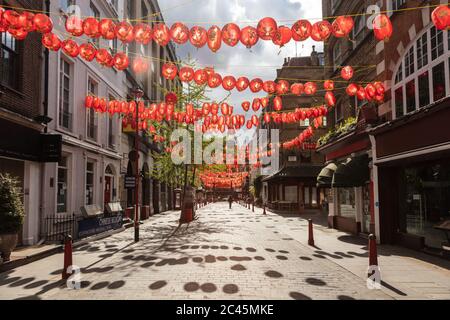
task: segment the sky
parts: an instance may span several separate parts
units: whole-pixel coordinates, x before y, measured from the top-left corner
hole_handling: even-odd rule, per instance
[[[321,1],[316,0],[170,0],[160,0],[159,5],[165,21],[169,25],[179,21],[184,23],[190,28],[197,24],[207,29],[213,25],[217,25],[222,28],[227,22],[234,22],[242,28],[248,25],[256,26],[259,20],[265,17],[273,17],[281,25],[292,26],[298,19],[307,19],[317,21],[322,15]],[[317,51],[323,51],[323,44],[312,41],[298,42],[297,44],[293,41],[281,49],[269,41],[260,41],[250,50],[246,48],[240,43],[234,49],[224,44],[218,52],[214,53],[206,46],[200,49],[195,48],[189,43],[177,47],[177,55],[182,61],[191,56],[200,67],[212,66],[221,75],[232,75],[236,77],[245,76],[251,79],[258,77],[264,80],[274,80],[276,76],[276,69],[281,67],[286,57],[309,56],[315,44]],[[234,106],[237,114],[243,112],[240,106],[243,101],[251,101],[256,97],[263,97],[265,94],[253,94],[248,90],[241,93],[233,90],[227,102]],[[229,94],[222,89],[215,89],[207,95],[213,100],[221,101]]]

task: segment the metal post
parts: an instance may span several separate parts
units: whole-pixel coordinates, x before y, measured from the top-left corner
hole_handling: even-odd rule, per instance
[[[139,184],[140,177],[139,162],[139,148],[140,150],[139,141],[139,133],[140,135],[139,128],[139,99],[143,97],[144,92],[139,88],[133,89],[133,93],[136,104],[136,120],[135,125],[136,123],[135,142],[135,171],[136,169],[135,176],[135,207],[134,230],[134,238],[135,242],[139,242]]]
[[[308,227],[309,231],[308,233],[309,233],[308,245],[311,246],[315,246],[313,231],[313,221],[314,220],[310,219],[308,221],[309,229]]]

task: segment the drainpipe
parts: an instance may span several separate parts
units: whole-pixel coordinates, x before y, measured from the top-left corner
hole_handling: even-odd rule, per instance
[[[48,91],[49,87],[49,49],[46,48],[44,52],[44,99],[43,103],[44,107],[44,116],[48,117],[48,101],[49,95]],[[50,0],[46,0],[45,3],[45,10],[49,16],[50,14]],[[46,124],[46,126],[44,130],[45,133],[48,133],[48,124]]]

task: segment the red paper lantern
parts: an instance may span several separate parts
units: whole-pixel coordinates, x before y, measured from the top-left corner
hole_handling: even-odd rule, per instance
[[[91,44],[89,43],[85,43],[80,46],[80,56],[85,60],[89,62],[93,61],[95,59],[97,51],[95,47]]]
[[[266,93],[271,94],[275,93],[276,91],[277,85],[274,81],[268,80],[270,81],[265,81],[263,84],[263,89]]]
[[[378,95],[384,95],[386,90],[385,89],[384,85],[380,82],[376,82],[373,84],[375,87]]]
[[[113,60],[111,55],[108,50],[104,49],[99,49],[96,54],[96,58],[97,62],[103,66],[110,66]]]
[[[343,68],[342,68],[341,72],[341,76],[343,79],[348,81],[349,80],[353,78],[354,72],[353,68],[351,66],[347,66]]]
[[[156,43],[161,46],[165,46],[169,43],[170,39],[170,31],[166,25],[162,23],[160,23],[153,27],[153,38]]]
[[[215,88],[219,87],[222,83],[222,78],[219,73],[214,73],[208,77],[208,86],[211,88]]]
[[[208,80],[208,76],[205,70],[201,69],[195,71],[194,76],[194,80],[197,85],[204,85]]]
[[[259,21],[257,28],[257,33],[259,37],[263,40],[272,40],[276,33],[278,28],[276,21],[272,18],[270,17],[266,17]]]
[[[290,42],[292,38],[292,32],[290,28],[284,26],[280,26],[275,34],[273,38],[273,42],[274,44],[279,46],[282,47],[286,44]]]
[[[223,29],[222,30],[222,38],[225,44],[232,47],[236,46],[240,39],[241,32],[239,26],[233,23],[228,23],[230,24],[225,25]]]
[[[348,16],[340,16],[335,19],[335,20],[332,25],[333,29],[333,35],[338,38],[348,37],[354,26],[354,21],[352,17]]]
[[[83,30],[85,35],[91,38],[98,38],[100,35],[99,22],[96,18],[92,17],[87,17],[83,22]]]
[[[356,95],[358,100],[363,101],[361,100],[366,100],[367,97],[365,89],[363,87],[359,87],[359,88]]]
[[[325,20],[326,21],[320,21],[315,23],[312,27],[311,34],[311,38],[316,41],[326,41],[330,36],[332,32],[332,26],[329,22]]]
[[[177,75],[178,71],[177,67],[175,64],[171,63],[165,63],[162,68],[162,74],[165,79],[170,80],[174,80]]]
[[[110,19],[102,19],[99,24],[99,31],[101,35],[104,39],[111,40],[115,39],[116,37],[116,24]]]
[[[42,38],[42,44],[48,49],[52,51],[58,51],[61,47],[61,42],[59,38],[55,34],[51,33],[46,33],[48,34],[44,34]]]
[[[315,83],[311,82],[306,82],[304,86],[304,93],[307,95],[315,95],[317,91],[317,85]]]
[[[293,25],[292,30],[292,38],[296,41],[303,41],[307,40],[310,36],[312,31],[312,26],[310,22],[306,20],[299,20]]]
[[[170,30],[170,35],[173,41],[178,44],[185,44],[189,39],[189,30],[183,23],[177,22],[173,24]]]
[[[53,29],[53,23],[51,19],[45,14],[44,14],[39,13],[34,16],[33,21],[36,31],[41,33],[44,34],[51,32]]]
[[[177,103],[178,99],[177,95],[175,93],[171,92],[170,92],[166,94],[165,99],[165,100],[167,104],[171,104],[173,105]]]
[[[122,52],[118,52],[113,58],[113,62],[114,66],[117,70],[122,71],[128,68],[129,64],[129,60],[128,56],[124,53]]]
[[[374,98],[377,94],[377,90],[375,86],[373,84],[369,83],[365,88],[366,94],[367,99],[370,100],[374,99]]]
[[[3,19],[5,24],[9,27],[16,28],[21,28],[20,23],[19,18],[20,20],[20,14],[17,12],[13,10],[5,10],[2,15],[2,19]]]
[[[276,91],[277,95],[283,95],[287,94],[290,90],[290,86],[288,81],[284,80],[280,80],[277,85],[276,87]]]
[[[261,91],[263,86],[263,81],[261,79],[257,78],[251,81],[249,87],[250,85],[250,88],[253,93],[257,93]]]
[[[74,41],[70,39],[66,39],[68,40],[63,41],[61,46],[64,52],[70,56],[72,57],[76,57],[79,55],[80,51],[78,44]]]
[[[245,112],[248,112],[250,108],[251,104],[250,102],[246,101],[242,103],[242,107]]]
[[[299,96],[303,94],[304,90],[304,85],[300,83],[295,83],[291,86],[290,90],[292,94]]]
[[[388,16],[384,14],[379,14],[374,18],[373,23],[373,27],[375,36],[378,40],[387,42],[390,38],[392,35],[393,31],[393,27],[391,22]]]
[[[330,80],[326,80],[324,83],[324,89],[327,91],[332,91],[336,88],[335,87],[334,81]]]
[[[12,36],[13,37],[17,40],[25,40],[28,35],[28,31],[22,28],[16,28],[10,27],[9,26],[8,31]]]
[[[140,74],[148,72],[149,66],[148,60],[140,57],[136,57],[133,61],[132,65],[132,69],[136,74]]]
[[[271,122],[271,118],[269,113],[265,113],[264,116],[264,121],[265,123],[269,123]]]
[[[203,28],[199,26],[194,26],[190,31],[190,37],[189,39],[191,44],[197,48],[199,48],[204,47],[208,40],[208,35],[207,31]]]
[[[241,43],[245,45],[248,48],[250,48],[257,44],[259,38],[257,32],[257,31],[254,27],[248,26],[241,30],[241,34],[240,39]]]
[[[224,116],[229,115],[230,106],[226,103],[222,103],[221,106],[221,111]]]
[[[183,82],[191,82],[194,78],[194,70],[190,67],[182,67],[179,72],[179,79]]]
[[[259,111],[261,107],[261,103],[260,99],[256,98],[253,100],[252,107],[252,108],[254,112],[258,112]]]
[[[217,26],[213,26],[208,30],[207,35],[207,39],[208,46],[212,52],[216,52],[221,48],[222,40],[222,33],[221,29]]]
[[[250,82],[248,78],[246,77],[242,77],[238,78],[236,83],[236,87],[239,92],[245,91],[249,86]]]
[[[354,83],[350,84],[346,89],[346,92],[348,96],[355,96],[357,94],[359,87],[355,84]]]
[[[450,8],[446,5],[439,5],[432,13],[432,20],[437,29],[442,30],[446,30],[444,29],[450,28]]]
[[[94,97],[92,96],[86,96],[85,101],[85,107],[88,108],[92,108]]]
[[[325,93],[325,100],[328,106],[331,107],[335,106],[336,104],[336,98],[333,92],[329,91]]]
[[[278,112],[282,110],[283,106],[282,100],[280,96],[279,98],[278,96],[274,98],[274,103],[273,101],[274,106],[274,110]]]
[[[72,35],[72,36],[79,37],[83,35],[84,34],[83,27],[83,20],[77,16],[76,15],[72,15],[67,18],[65,25],[66,31]]]
[[[125,21],[123,21],[118,24],[117,25],[115,29],[116,37],[121,41],[124,43],[129,43],[133,41],[134,39],[134,30],[133,26],[129,23]]]
[[[251,118],[251,121],[254,126],[257,127],[259,126],[259,118],[255,115],[254,114]]]
[[[268,108],[269,102],[269,98],[267,97],[263,97],[265,98],[260,99],[261,105],[264,110],[267,106]]]
[[[153,37],[153,32],[150,26],[146,24],[141,23],[136,25],[135,25],[133,30],[134,36],[135,41],[144,45],[147,45],[152,41]]]
[[[23,11],[19,16],[18,21],[18,29],[21,29],[26,32],[31,32],[35,31],[35,26],[33,21],[35,15],[32,13],[27,11]]]
[[[222,84],[223,88],[227,91],[229,91],[233,90],[236,86],[236,79],[232,76],[227,76],[223,78]]]

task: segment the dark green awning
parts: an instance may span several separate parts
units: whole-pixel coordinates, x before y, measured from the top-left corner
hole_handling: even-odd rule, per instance
[[[334,174],[332,184],[332,188],[342,188],[361,187],[370,181],[369,160],[368,154],[361,156],[356,157],[352,158],[349,158],[343,163],[338,166]]]
[[[318,187],[327,188],[331,188],[334,174],[337,169],[337,165],[333,162],[329,163],[325,168],[324,167],[317,178],[317,185]]]
[[[280,180],[292,178],[301,179],[315,179],[320,171],[322,167],[313,165],[302,165],[300,166],[286,167],[282,169],[278,172],[273,175],[266,177],[261,181],[266,182],[276,180]]]

